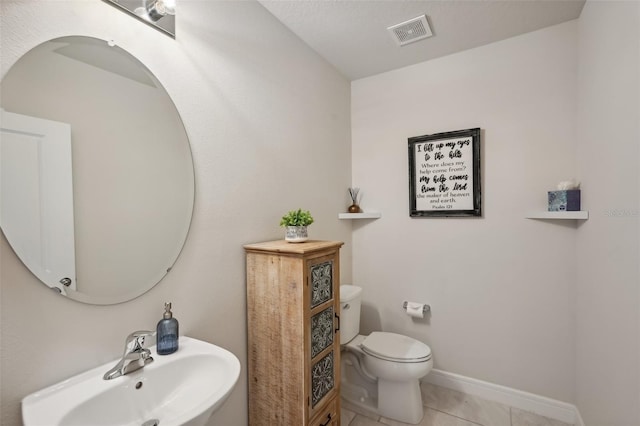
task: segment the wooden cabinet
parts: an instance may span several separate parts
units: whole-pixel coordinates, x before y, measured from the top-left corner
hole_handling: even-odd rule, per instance
[[[295,244],[283,240],[246,245],[247,267],[248,386],[249,398],[249,426],[271,425],[276,426],[340,426],[340,396],[339,279],[339,250],[343,243],[335,241],[311,241]]]

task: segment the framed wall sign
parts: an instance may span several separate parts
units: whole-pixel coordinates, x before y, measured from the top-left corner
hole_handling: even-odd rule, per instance
[[[480,128],[462,130],[408,138],[410,217],[448,217],[481,216],[480,144]]]

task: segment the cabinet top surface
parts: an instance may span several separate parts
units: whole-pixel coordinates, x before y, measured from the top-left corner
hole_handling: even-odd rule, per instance
[[[310,240],[300,243],[290,243],[284,240],[278,240],[272,241],[244,245],[245,251],[259,251],[285,253],[302,255],[332,248],[340,248],[344,243],[340,241],[330,241]]]

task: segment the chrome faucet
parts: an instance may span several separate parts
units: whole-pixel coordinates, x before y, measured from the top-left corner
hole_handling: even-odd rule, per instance
[[[154,332],[141,330],[130,334],[126,339],[124,353],[122,359],[112,368],[104,374],[103,379],[108,380],[123,376],[139,369],[143,367],[147,364],[153,361],[150,350],[144,347],[145,339],[154,335]]]

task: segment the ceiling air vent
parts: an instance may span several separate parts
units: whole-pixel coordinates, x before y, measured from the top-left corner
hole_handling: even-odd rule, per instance
[[[387,28],[390,32],[393,39],[401,46],[430,37],[432,36],[432,32],[429,26],[426,15],[423,15]]]

